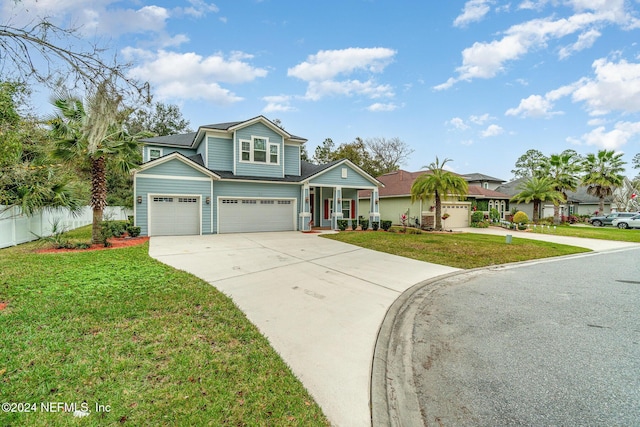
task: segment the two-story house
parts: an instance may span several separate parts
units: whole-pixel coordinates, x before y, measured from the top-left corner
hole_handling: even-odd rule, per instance
[[[382,184],[348,160],[339,160],[325,165],[314,165],[300,159],[301,147],[307,140],[289,133],[261,115],[245,121],[206,125],[191,133],[143,139],[143,165],[134,171],[134,215],[136,225],[141,227],[143,235],[190,235],[220,233],[299,230],[306,231],[314,226],[336,228],[338,219],[354,221],[360,216],[368,217],[372,221],[379,221],[378,200],[378,187]],[[357,202],[358,190],[370,190],[373,195],[368,208],[363,211]]]

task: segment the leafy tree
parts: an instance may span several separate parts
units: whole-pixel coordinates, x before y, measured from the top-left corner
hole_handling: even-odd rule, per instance
[[[543,153],[538,150],[530,149],[526,153],[519,157],[515,164],[515,168],[511,171],[515,178],[530,178],[536,176],[540,176],[543,166],[547,160]]]
[[[353,142],[341,144],[331,155],[332,160],[347,159],[368,173],[374,176],[377,176],[377,170],[374,165],[365,143],[361,138],[356,138]]]
[[[314,152],[313,162],[317,164],[325,164],[330,162],[334,160],[333,156],[333,152],[335,145],[331,138],[326,138],[322,143],[322,144],[317,146]]]
[[[519,193],[512,197],[511,201],[518,203],[529,203],[533,202],[533,222],[537,223],[539,219],[539,214],[541,203],[546,202],[558,203],[563,200],[563,196],[560,192],[556,190],[556,183],[551,177],[545,176],[543,177],[532,177],[522,183],[518,186]]]
[[[372,166],[375,166],[375,174],[372,176],[379,176],[399,169],[401,165],[405,163],[414,151],[403,141],[396,137],[388,139],[379,137],[366,139],[366,145],[370,153],[372,160]]]
[[[30,116],[24,116],[16,106],[24,101],[23,97],[28,91],[25,85],[14,82],[0,82],[0,159],[0,204],[3,210],[19,206],[23,214],[30,215],[42,209],[50,209],[64,207],[77,211],[82,204],[72,183],[73,176],[49,158],[50,141],[37,120]]]
[[[136,164],[132,161],[139,150],[137,140],[126,132],[121,124],[120,109],[122,97],[113,86],[113,81],[103,80],[89,95],[84,103],[81,99],[67,93],[59,93],[54,96],[52,102],[58,113],[48,121],[56,144],[55,155],[73,167],[83,166],[90,171],[91,181],[91,189],[90,204],[93,210],[92,242],[101,243],[101,224],[103,217],[103,211],[107,203],[107,161],[111,162],[124,172],[128,172]]]
[[[563,201],[567,201],[567,191],[575,191],[579,182],[578,174],[581,170],[578,156],[576,152],[572,150],[568,150],[560,154],[552,154],[545,162],[543,166],[544,175],[549,177],[553,180],[555,190],[561,193],[563,197]],[[554,224],[560,224],[560,216],[559,201],[554,204]]]
[[[634,169],[640,169],[640,153],[636,153],[632,160],[632,165]],[[633,179],[636,180],[640,180],[640,174]]]
[[[621,174],[625,171],[623,166],[626,162],[622,160],[622,153],[617,154],[612,150],[600,150],[597,154],[589,153],[582,163],[584,174],[582,181],[583,185],[587,185],[587,192],[592,195],[599,198],[599,212],[604,212],[604,198],[612,195],[615,188],[623,184],[624,176]]]
[[[150,108],[142,108],[135,111],[125,119],[124,126],[128,133],[132,135],[139,134],[143,132],[147,132],[156,136],[164,136],[192,132],[189,126],[190,122],[182,117],[182,113],[177,105],[158,102],[153,104]]]
[[[433,196],[435,200],[435,229],[441,232],[442,228],[441,219],[442,215],[441,202],[449,197],[465,197],[468,193],[468,186],[467,181],[460,176],[444,169],[445,164],[451,160],[446,158],[441,164],[436,156],[436,160],[428,166],[429,171],[419,176],[414,182],[411,188],[411,198],[412,202],[419,200],[424,201]]]

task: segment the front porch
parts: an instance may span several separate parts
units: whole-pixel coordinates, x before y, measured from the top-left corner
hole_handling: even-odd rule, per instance
[[[308,231],[314,229],[325,229],[338,230],[338,220],[348,220],[348,228],[355,224],[360,227],[360,220],[365,219],[371,223],[375,221],[380,221],[378,194],[377,189],[333,186],[315,186],[309,185],[302,188],[302,199],[300,217],[300,231]],[[371,198],[368,209],[363,211],[358,202],[358,190],[372,190],[375,196]]]

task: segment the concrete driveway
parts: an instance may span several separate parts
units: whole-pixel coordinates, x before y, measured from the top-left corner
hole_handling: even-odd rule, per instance
[[[419,282],[459,270],[454,268],[412,260],[374,251],[300,232],[281,232],[195,236],[152,237],[149,254],[162,262],[200,277],[230,297],[267,338],[318,402],[334,426],[367,426],[371,424],[369,398],[372,359],[378,331],[388,309],[401,293]]]

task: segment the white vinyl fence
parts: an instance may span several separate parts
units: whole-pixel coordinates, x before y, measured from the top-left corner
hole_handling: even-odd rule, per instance
[[[37,239],[36,235],[39,236],[48,236],[52,234],[52,228],[54,223],[58,220],[58,227],[65,230],[70,230],[93,223],[93,214],[92,209],[88,206],[84,207],[76,216],[72,215],[68,209],[45,210],[30,216],[22,214],[19,208],[14,207],[6,210],[0,205],[0,242],[0,248],[3,248],[16,245]],[[104,213],[104,218],[114,220],[126,220],[128,215],[133,215],[133,211],[122,207],[106,207]]]

